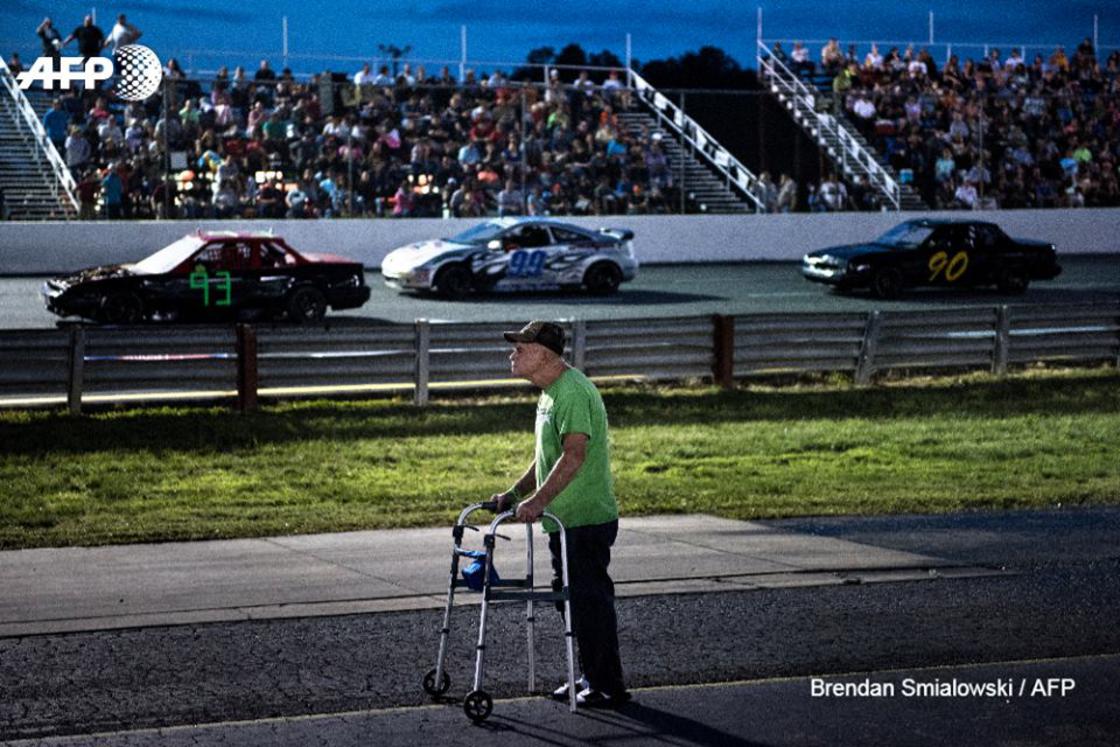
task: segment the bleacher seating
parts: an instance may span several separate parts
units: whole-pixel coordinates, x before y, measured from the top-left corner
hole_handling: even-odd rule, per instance
[[[841,93],[845,114],[899,174],[907,174],[928,205],[937,209],[1120,206],[1120,52],[1113,51],[1102,65],[1087,38],[1069,58],[1060,47],[1048,56],[1037,54],[1030,60],[1020,59],[1015,49],[1004,59],[997,49],[978,60],[961,61],[954,55],[942,66],[923,50],[886,49],[880,66],[856,58],[850,89]],[[826,74],[807,78],[827,98],[833,96],[836,68]]]
[[[485,79],[426,78],[419,69],[422,82],[406,78],[355,85],[347,75],[325,74],[299,82],[285,72],[272,82],[222,74],[209,81],[176,79],[167,102],[173,115],[164,121],[160,97],[126,108],[92,92],[64,96],[64,107],[92,150],[89,162],[72,164],[81,194],[89,196],[108,169],[119,171],[124,188],[123,217],[250,218],[365,216],[476,216],[520,213],[561,215],[670,213],[685,210],[716,212],[743,211],[746,205],[642,112],[625,89],[593,83],[585,76],[564,83],[557,75],[549,87],[512,83],[498,73]],[[165,140],[175,180],[165,183],[162,161]],[[45,112],[50,98],[40,95],[35,104]],[[682,195],[679,183],[682,172],[689,186]]]

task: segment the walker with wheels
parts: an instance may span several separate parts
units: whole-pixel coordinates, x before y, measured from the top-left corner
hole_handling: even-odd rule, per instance
[[[566,540],[563,523],[547,510],[541,515],[559,526],[561,553],[561,588],[557,590],[539,591],[534,588],[533,561],[533,523],[526,524],[527,542],[526,576],[522,579],[491,579],[496,538],[510,539],[496,532],[501,524],[514,517],[514,510],[508,510],[497,515],[483,533],[484,554],[480,559],[482,566],[482,597],[476,659],[472,690],[464,698],[463,707],[466,714],[474,723],[482,723],[493,711],[493,698],[482,687],[483,683],[488,609],[491,601],[525,601],[528,657],[528,688],[530,693],[535,692],[534,603],[550,601],[563,603],[570,712],[576,711],[576,696]],[[462,540],[466,530],[481,531],[467,522],[469,516],[477,510],[498,511],[497,501],[487,501],[470,505],[461,512],[452,530],[453,541],[449,586],[436,665],[424,676],[423,689],[435,699],[447,694],[451,684],[445,663],[455,589],[468,586],[467,581],[459,577],[460,558],[476,556],[472,551],[463,549]]]

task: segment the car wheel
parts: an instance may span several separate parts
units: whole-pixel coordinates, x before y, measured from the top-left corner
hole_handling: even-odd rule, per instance
[[[997,282],[997,287],[1000,292],[1019,295],[1025,292],[1029,285],[1029,279],[1025,271],[1020,268],[1010,268],[1002,271]]]
[[[143,320],[144,316],[143,305],[139,297],[132,293],[126,292],[120,292],[111,294],[102,299],[98,316],[99,321],[110,324],[135,324]]]
[[[435,279],[434,286],[438,294],[446,298],[459,299],[466,297],[471,292],[472,282],[472,276],[469,270],[461,264],[452,264],[440,270]]]
[[[622,274],[617,266],[608,262],[600,262],[591,266],[586,272],[584,278],[584,285],[592,295],[610,295],[617,291],[622,279]]]
[[[896,298],[901,292],[903,285],[902,273],[897,268],[885,268],[876,272],[872,278],[871,283],[871,291],[874,296],[879,298],[886,299]]]
[[[303,286],[298,288],[293,292],[288,301],[288,318],[295,323],[311,323],[321,321],[325,316],[327,305],[326,299],[323,293],[315,287]]]

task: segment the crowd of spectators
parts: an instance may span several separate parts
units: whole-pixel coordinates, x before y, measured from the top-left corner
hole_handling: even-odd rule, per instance
[[[595,80],[585,71],[566,79],[554,68],[546,85],[513,83],[501,71],[456,79],[446,67],[434,76],[405,62],[398,67],[365,65],[354,74],[322,74],[298,81],[287,68],[277,73],[265,59],[251,75],[241,67],[190,80],[174,58],[164,68],[169,93],[124,107],[100,89],[62,92],[42,121],[76,179],[82,217],[255,217],[564,215],[669,213],[683,202],[659,133],[627,130],[619,115],[631,102],[617,71]],[[963,64],[954,54],[940,67],[927,49],[872,48],[863,55],[831,38],[814,60],[809,48],[795,41],[789,54],[776,42],[772,53],[825,91],[824,105],[846,114],[932,208],[1120,206],[1120,52],[1113,52],[1102,65],[1088,38],[1068,57],[1062,48],[1028,61],[1014,48],[1005,60],[998,48]],[[880,210],[882,196],[857,176],[844,180],[830,174],[801,190],[787,173],[774,180],[764,173],[759,177],[764,211]],[[138,39],[142,33],[121,14],[108,36],[88,17],[64,39],[48,17],[37,30],[45,55],[58,56],[74,40],[85,57]],[[17,74],[23,63],[15,54],[8,64]]]
[[[990,49],[979,59],[962,61],[953,54],[940,66],[926,49],[892,47],[884,52],[874,45],[861,58],[853,45],[845,53],[836,39],[831,39],[815,62],[799,42],[788,55],[777,43],[772,51],[803,77],[819,80],[833,100],[880,151],[904,180],[911,180],[929,206],[939,209],[1120,206],[1120,52],[1114,51],[1101,64],[1091,39],[1085,39],[1070,57],[1061,46],[1048,55],[1036,54],[1029,60],[1015,47],[1005,59],[1000,49]]]
[[[368,64],[352,76],[326,73],[300,81],[287,68],[277,73],[265,59],[254,73],[223,68],[206,80],[188,79],[174,58],[163,70],[171,84],[166,95],[123,107],[101,90],[68,91],[55,100],[42,121],[78,183],[82,217],[301,218],[348,216],[393,216],[588,215],[669,213],[681,202],[659,132],[628,131],[618,115],[631,100],[616,70],[596,81],[585,71],[568,80],[552,69],[547,86],[513,83],[501,72],[456,80],[446,67],[435,77],[405,62],[394,72],[386,65],[375,72]]]

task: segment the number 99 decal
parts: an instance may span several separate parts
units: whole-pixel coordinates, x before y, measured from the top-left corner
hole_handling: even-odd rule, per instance
[[[945,251],[939,251],[932,255],[928,264],[931,274],[929,279],[932,283],[943,271],[945,280],[949,282],[956,282],[967,270],[969,259],[966,251],[957,252],[950,261]]]
[[[535,277],[540,275],[544,267],[546,252],[542,250],[535,250],[531,252],[523,250],[516,250],[509,256],[508,275],[512,277]]]

